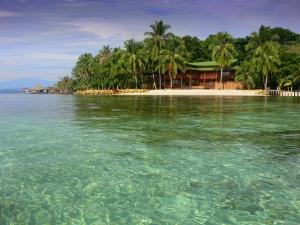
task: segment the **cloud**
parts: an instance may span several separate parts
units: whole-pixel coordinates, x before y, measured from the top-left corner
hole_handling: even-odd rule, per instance
[[[110,21],[84,20],[86,21],[80,21],[65,23],[62,24],[72,26],[74,27],[80,32],[92,34],[99,38],[100,39],[119,39],[124,40],[130,38],[138,38],[138,39],[142,38],[143,34],[141,27],[135,24],[131,23],[114,22]]]
[[[13,17],[17,15],[17,13],[16,12],[1,10],[0,8],[0,18],[9,17]]]
[[[78,56],[84,52],[90,52],[94,54],[104,45],[108,44],[114,47],[121,46],[126,39],[133,38],[140,40],[144,38],[143,34],[155,20],[162,19],[173,27],[171,31],[179,35],[189,34],[204,38],[217,31],[226,30],[236,36],[245,36],[258,28],[262,24],[273,26],[283,26],[300,33],[298,22],[299,20],[300,0],[173,0],[50,0],[0,0],[1,4],[0,15],[0,25],[1,29],[0,42],[0,79],[7,74],[14,73],[19,76],[24,76],[32,71],[37,73],[55,77],[71,70]]]

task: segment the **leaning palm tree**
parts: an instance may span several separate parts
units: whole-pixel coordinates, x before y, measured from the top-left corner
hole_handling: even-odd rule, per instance
[[[149,43],[151,44],[151,54],[152,60],[153,62],[157,62],[159,61],[158,58],[161,51],[166,41],[166,40],[173,34],[167,31],[172,27],[168,24],[166,24],[161,20],[159,21],[155,21],[155,23],[151,25],[150,24],[151,30],[150,32],[145,32],[145,34],[144,35],[148,37],[150,39]],[[159,89],[161,89],[161,71],[159,68],[158,72],[159,76]]]
[[[164,49],[161,50],[161,59],[159,65],[159,66],[162,65],[162,71],[163,75],[167,70],[169,76],[170,82],[170,88],[172,88],[173,84],[173,78],[177,77],[178,69],[182,71],[186,70],[185,69],[185,64],[186,62],[185,57],[187,54],[184,42],[181,38],[174,36],[172,36],[168,41]]]
[[[280,90],[284,87],[290,88],[292,89],[295,84],[300,80],[300,74],[296,73],[294,74],[292,74],[286,77],[285,77],[278,79],[278,87]]]
[[[266,42],[266,43],[256,49],[253,57],[253,61],[257,72],[262,75],[264,81],[264,85],[265,91],[267,91],[268,85],[268,79],[270,75],[275,73],[277,71],[278,67],[280,64],[279,52],[279,48],[277,44],[273,42]]]
[[[134,77],[135,83],[135,87],[137,90],[138,82],[138,75],[141,74],[144,69],[144,64],[141,53],[143,46],[142,42],[137,42],[133,39],[131,39],[125,42],[125,49],[124,58],[128,64],[128,67],[130,72]]]
[[[232,36],[226,32],[220,32],[215,36],[216,40],[215,45],[212,49],[212,56],[213,60],[215,60],[221,69],[220,83],[222,86],[223,73],[223,69],[230,66],[234,58],[235,53],[235,49],[232,43],[231,44],[232,38]]]

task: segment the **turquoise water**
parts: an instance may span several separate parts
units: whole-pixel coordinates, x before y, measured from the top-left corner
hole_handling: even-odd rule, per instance
[[[41,225],[46,224],[92,224],[96,225],[109,224],[204,224],[208,225],[229,224],[281,224],[296,225],[300,224],[300,99],[293,98],[235,97],[147,97],[122,96],[92,97],[12,95],[0,95],[0,225],[33,224]]]

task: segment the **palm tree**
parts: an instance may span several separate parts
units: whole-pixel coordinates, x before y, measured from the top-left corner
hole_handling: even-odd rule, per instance
[[[108,60],[112,55],[112,48],[108,45],[104,46],[103,46],[101,50],[100,49],[99,54],[95,57],[98,59],[100,64],[103,64],[107,62]]]
[[[253,62],[249,61],[244,61],[241,66],[237,69],[236,74],[235,80],[243,83],[248,90],[251,88],[255,87],[254,77],[255,73]]]
[[[148,39],[144,40],[144,46],[143,53],[145,57],[144,56],[145,70],[146,73],[150,73],[152,74],[153,84],[153,88],[157,89],[156,83],[155,80],[155,75],[154,75],[156,70],[157,60],[157,56],[156,58],[154,53],[153,55],[153,43],[151,39]]]
[[[284,87],[288,87],[289,88],[290,86],[291,90],[295,84],[300,80],[300,74],[296,73],[294,74],[293,74],[289,76],[281,78],[278,81],[278,86],[280,90]]]
[[[79,88],[89,88],[89,81],[90,81],[93,74],[93,67],[94,59],[93,55],[89,53],[84,53],[86,54],[81,55],[76,63],[72,73],[74,78],[75,78],[75,82]]]
[[[263,24],[259,29],[259,31],[257,32],[253,32],[250,37],[249,43],[247,44],[246,49],[251,52],[254,52],[257,48],[262,46],[268,42],[274,42],[279,39],[277,35],[273,35],[271,31],[271,28],[267,26],[263,26]]]
[[[119,49],[114,49],[112,56],[109,61],[109,67],[108,65],[109,71],[109,76],[107,80],[107,82],[108,86],[113,88],[116,87],[118,88],[120,84],[121,85],[125,86],[129,81],[128,76],[129,78],[130,73],[128,70],[127,60],[125,60],[125,50],[120,49],[118,48]],[[132,81],[131,79],[130,82]]]
[[[144,69],[144,64],[143,60],[141,56],[141,52],[143,48],[143,46],[142,42],[137,42],[133,39],[131,39],[125,42],[125,48],[124,59],[126,59],[128,64],[129,70],[134,76],[135,82],[135,87],[137,90],[138,82],[138,75],[141,74]]]
[[[280,63],[279,52],[279,48],[277,44],[272,42],[266,42],[266,43],[256,49],[253,57],[253,61],[257,72],[262,75],[264,81],[264,85],[265,91],[267,91],[268,85],[268,79],[270,75],[276,72]]]
[[[59,80],[56,85],[58,87],[59,91],[65,91],[63,92],[67,93],[72,91],[72,86],[73,82],[72,78],[69,77],[69,76],[65,76]]]
[[[144,35],[150,38],[152,47],[151,52],[152,61],[154,62],[158,62],[158,58],[161,51],[165,42],[165,41],[173,34],[167,31],[172,27],[168,24],[166,24],[161,20],[159,21],[155,21],[155,23],[151,25],[150,24],[151,30],[150,32],[145,32]],[[158,70],[159,76],[159,89],[161,89],[161,71],[160,69]],[[156,66],[158,69],[159,67],[158,65],[158,67]]]
[[[185,57],[187,54],[184,42],[181,38],[174,36],[172,36],[167,42],[165,47],[166,48],[161,50],[161,63],[158,64],[163,66],[162,67],[162,71],[163,75],[167,70],[169,76],[170,82],[170,88],[172,88],[173,84],[172,79],[176,77],[179,69],[182,71],[186,70],[185,69]]]
[[[168,24],[165,24],[162,20],[158,21],[155,21],[155,24],[150,25],[150,26],[152,30],[151,32],[145,32],[144,35],[149,37],[155,41],[155,46],[157,46],[159,50],[162,49],[164,42],[173,34],[167,31],[172,27]]]
[[[215,36],[216,40],[215,45],[212,49],[212,56],[213,60],[215,60],[221,69],[220,84],[222,84],[223,74],[223,69],[230,66],[234,58],[235,53],[235,49],[232,43],[231,44],[232,38],[232,36],[226,32],[220,32]]]

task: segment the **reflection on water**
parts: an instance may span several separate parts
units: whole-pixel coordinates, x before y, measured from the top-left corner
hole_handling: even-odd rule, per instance
[[[244,224],[299,224],[300,218],[300,122],[300,100],[295,98],[265,98],[251,97],[247,98],[229,97],[174,97],[116,96],[94,97],[53,96],[0,95],[0,200],[0,224]]]

